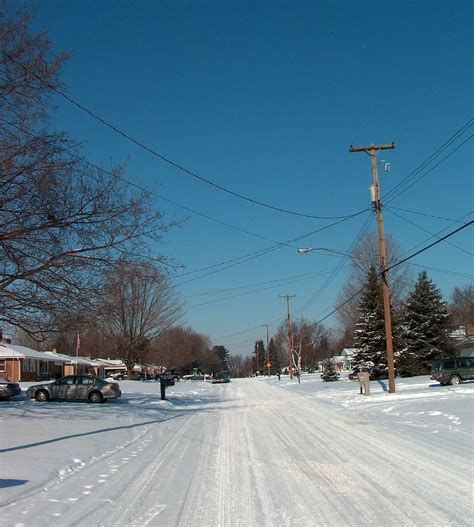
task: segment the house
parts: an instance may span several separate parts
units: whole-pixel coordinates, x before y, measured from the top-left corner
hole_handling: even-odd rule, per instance
[[[53,351],[46,351],[45,354],[56,358],[65,360],[63,375],[86,374],[92,374],[100,377],[104,376],[104,366],[97,361],[81,357],[75,357]]]
[[[347,371],[352,369],[352,361],[356,353],[356,348],[343,348],[339,355],[334,355],[331,359],[337,371]]]
[[[0,343],[0,376],[5,376],[14,382],[53,378],[58,375],[62,376],[64,373],[64,366],[67,360],[63,358],[50,355],[44,352],[40,352],[23,346],[15,345],[8,343]]]
[[[450,335],[454,342],[456,356],[474,357],[474,324],[469,324],[465,326],[460,326],[454,331]]]

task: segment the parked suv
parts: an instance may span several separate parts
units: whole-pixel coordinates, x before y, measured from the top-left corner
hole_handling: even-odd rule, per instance
[[[453,357],[438,360],[433,362],[431,372],[431,379],[438,381],[442,385],[450,384],[455,385],[459,384],[465,380],[470,380],[474,379],[474,357]]]

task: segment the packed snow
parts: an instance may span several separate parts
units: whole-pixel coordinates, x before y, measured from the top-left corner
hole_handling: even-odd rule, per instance
[[[27,400],[24,394],[0,405],[0,525],[9,527],[52,526],[218,526],[366,526],[473,525],[473,446],[474,382],[444,387],[424,376],[397,380],[396,393],[389,395],[386,381],[371,381],[371,396],[360,395],[358,382],[348,380],[344,373],[338,382],[322,382],[318,374],[303,374],[299,383],[286,377],[235,379],[227,385],[198,381],[181,381],[166,391],[167,401],[161,401],[159,382],[121,381],[122,398],[100,405],[77,402],[39,402]],[[23,391],[32,383],[21,383]]]

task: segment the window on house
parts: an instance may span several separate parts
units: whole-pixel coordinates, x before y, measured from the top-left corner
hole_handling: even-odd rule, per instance
[[[7,360],[3,359],[1,360],[0,361],[0,372],[5,372],[6,370],[6,361]]]

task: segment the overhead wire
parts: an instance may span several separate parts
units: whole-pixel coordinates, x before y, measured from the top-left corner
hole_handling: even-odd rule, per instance
[[[453,222],[457,222],[459,220],[454,220],[453,218],[449,218],[431,214],[424,212],[411,210],[404,208],[397,207],[391,206],[386,206],[383,208],[391,210],[396,210],[409,213],[412,214],[419,215],[436,219]],[[462,223],[461,221],[458,223]]]
[[[444,162],[469,141],[472,139],[473,135],[470,136],[457,146],[433,166],[429,168],[426,167],[441,155],[446,150],[456,142],[474,123],[474,119],[471,118],[459,129],[451,136],[436,150],[401,181],[386,193],[384,199],[385,205],[396,199],[402,194]],[[421,174],[419,173],[426,169],[426,171]]]
[[[437,238],[438,236],[427,229],[408,219],[403,217],[403,216],[391,210],[388,210],[389,213],[399,218],[409,224],[428,234],[429,234],[433,237]],[[451,242],[447,241],[446,242],[447,244],[454,248],[471,256],[474,256],[474,254],[471,252]]]
[[[202,176],[165,156],[109,122],[73,98],[69,96],[63,91],[46,80],[17,60],[4,50],[5,56],[50,89],[60,95],[66,100],[102,124],[123,137],[127,140],[182,172],[204,183],[232,196],[259,206],[279,212],[291,215],[315,219],[330,220],[354,217],[357,213],[353,213],[345,215],[335,216],[314,215],[291,210],[265,203],[244,195],[218,184],[211,180]]]
[[[101,172],[122,181],[128,185],[160,199],[193,214],[197,215],[221,225],[242,233],[267,241],[274,243],[281,243],[277,241],[254,232],[243,229],[186,206],[163,196],[132,181],[116,173],[111,172],[96,164],[91,162],[87,159],[72,152],[68,149],[55,144],[54,147],[57,151],[62,152],[84,164]],[[14,128],[45,144],[51,146],[51,143],[31,132],[15,124],[0,117],[1,122]]]
[[[303,278],[299,278],[278,283],[273,285],[258,289],[251,290],[243,293],[238,294],[216,299],[189,306],[189,308],[194,308],[221,302],[229,300],[262,292],[271,290],[303,281],[307,280],[316,276],[327,274],[331,273],[334,270],[330,269],[323,272],[310,274],[312,276],[307,276]]]
[[[406,262],[441,242],[473,224],[474,220],[471,220],[441,238],[430,244],[424,247],[418,251],[396,262],[387,268],[386,271],[387,272],[396,267]],[[364,290],[366,286],[364,285],[352,295],[342,303],[325,316],[317,321],[315,323],[320,323],[327,319],[338,311],[344,306],[355,298]],[[379,272],[378,275],[381,276],[383,272]]]

